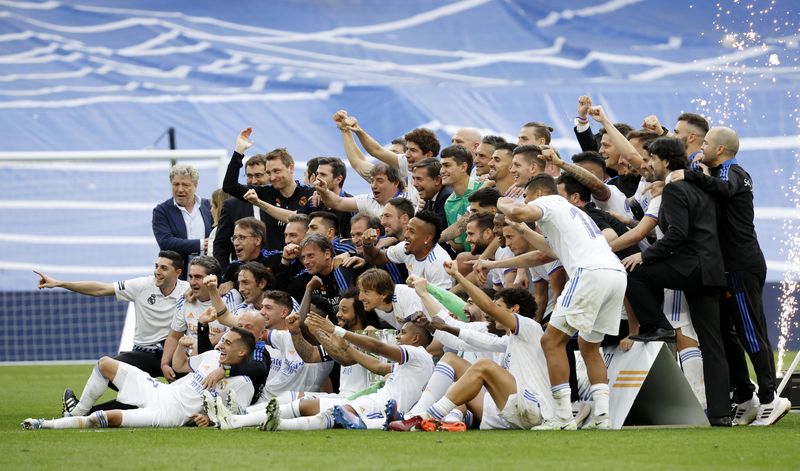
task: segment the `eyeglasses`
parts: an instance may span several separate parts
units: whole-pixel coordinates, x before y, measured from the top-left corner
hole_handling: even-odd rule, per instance
[[[251,235],[249,236],[233,236],[230,238],[231,242],[242,241],[248,238],[254,237],[256,237]]]

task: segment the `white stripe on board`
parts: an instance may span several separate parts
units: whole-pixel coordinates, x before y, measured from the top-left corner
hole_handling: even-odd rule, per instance
[[[157,243],[153,236],[106,236],[102,235],[88,236],[57,235],[53,234],[47,235],[22,234],[0,233],[0,242],[11,242],[28,244],[53,245],[121,245],[128,246],[132,245],[157,246]]]
[[[67,210],[71,209],[80,210],[97,210],[120,211],[152,211],[158,203],[117,202],[97,201],[76,201],[54,200],[20,200],[16,201],[4,200],[0,200],[0,209],[18,209]]]
[[[153,266],[122,266],[118,267],[98,266],[66,265],[53,265],[22,262],[16,262],[0,260],[0,270],[19,271],[31,271],[35,270],[49,273],[70,274],[93,275],[105,275],[125,277],[145,276],[152,275],[153,270]],[[32,273],[32,277],[37,276]]]

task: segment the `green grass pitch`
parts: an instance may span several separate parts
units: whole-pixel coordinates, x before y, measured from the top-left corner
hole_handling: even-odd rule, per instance
[[[74,469],[314,469],[320,471],[335,469],[362,469],[379,470],[402,469],[569,469],[617,470],[628,469],[800,469],[800,414],[790,414],[771,428],[699,429],[641,429],[605,432],[598,431],[554,432],[504,431],[456,433],[388,433],[376,431],[263,432],[253,429],[226,432],[196,428],[168,429],[62,430],[23,431],[18,424],[26,417],[52,417],[60,414],[60,393],[68,386],[80,391],[91,369],[89,365],[74,366],[0,366],[0,384],[4,385],[0,408],[0,470]]]

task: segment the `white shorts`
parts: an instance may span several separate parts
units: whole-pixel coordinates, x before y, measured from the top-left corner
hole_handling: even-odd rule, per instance
[[[160,382],[143,371],[131,365],[120,362],[113,383],[119,390],[117,401],[135,406],[140,409],[123,410],[121,427],[175,427],[184,425],[190,418],[183,413],[183,408],[169,385]]]
[[[344,404],[348,402],[347,396],[333,393],[315,392],[308,392],[303,394],[300,400],[307,399],[317,399],[319,402],[319,410],[324,411],[332,408],[335,406]]]
[[[550,322],[552,326],[572,337],[577,331],[582,339],[592,343],[599,343],[605,335],[614,335],[618,334],[621,315],[627,282],[627,276],[625,272],[611,269],[587,269],[579,268],[568,282],[557,300]]]
[[[350,405],[361,418],[369,430],[382,430],[385,422],[385,414],[386,404],[388,400],[381,394],[369,394],[357,398],[353,400],[345,401],[340,405]]]
[[[665,289],[663,310],[664,314],[674,329],[680,329],[682,334],[696,341],[697,341],[697,335],[693,327],[687,301],[685,296],[681,290]]]
[[[503,409],[499,412],[491,395],[487,392],[484,397],[483,410],[480,427],[481,430],[500,429],[522,429],[526,430],[538,425],[542,422],[542,418],[538,398],[529,390],[523,389],[522,393],[516,393],[509,396]]]

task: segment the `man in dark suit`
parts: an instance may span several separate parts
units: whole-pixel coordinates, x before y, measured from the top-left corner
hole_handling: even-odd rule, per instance
[[[173,197],[156,206],[153,210],[152,225],[154,235],[161,250],[171,250],[177,252],[184,260],[184,266],[188,266],[190,257],[194,255],[201,255],[206,253],[208,249],[208,237],[212,229],[213,221],[210,209],[210,200],[202,199],[196,195],[199,174],[194,167],[187,165],[174,165],[170,171],[169,176],[172,188]],[[186,279],[186,273],[181,273],[181,279]]]
[[[645,251],[626,258],[623,263],[631,270],[626,293],[640,326],[638,335],[631,335],[631,340],[648,341],[675,341],[675,332],[661,310],[665,288],[680,289],[685,293],[703,356],[705,385],[708,408],[707,413],[710,423],[715,426],[731,426],[728,366],[722,339],[718,298],[720,290],[726,283],[716,221],[717,205],[709,195],[695,186],[685,182],[667,184],[662,195],[658,225],[665,235]],[[670,182],[672,172],[685,169],[688,164],[683,144],[679,139],[663,137],[655,140],[647,148],[651,156],[650,164],[655,177]]]
[[[223,203],[215,237],[213,251],[214,256],[219,262],[222,268],[222,272],[225,273],[233,255],[234,251],[233,244],[231,240],[236,222],[240,219],[247,217],[258,217],[263,223],[268,215],[257,207],[247,202],[234,198],[230,198]],[[262,154],[257,154],[250,157],[245,164],[246,185],[251,186],[261,186],[269,183],[266,171],[266,156]]]
[[[420,195],[419,199],[421,204],[417,211],[430,211],[435,214],[440,223],[440,227],[444,228],[448,226],[446,215],[444,209],[444,204],[452,192],[451,186],[444,186],[440,175],[441,165],[439,161],[435,158],[426,158],[414,164],[412,171],[412,177],[413,185]]]

